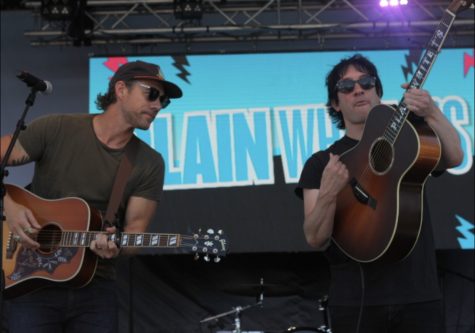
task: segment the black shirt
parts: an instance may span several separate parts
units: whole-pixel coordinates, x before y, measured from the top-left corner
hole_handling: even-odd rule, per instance
[[[426,201],[424,196],[423,222],[420,235],[416,245],[411,253],[402,261],[395,263],[369,263],[360,264],[347,257],[333,241],[325,251],[325,255],[329,262],[331,275],[331,284],[329,294],[329,305],[338,305],[357,306],[361,303],[362,289],[362,279],[364,275],[365,305],[398,304],[414,303],[439,299],[441,297],[438,283],[434,243],[429,213]],[[326,150],[315,153],[307,160],[301,174],[299,182],[295,192],[299,197],[303,199],[303,189],[319,189],[323,171],[329,160],[329,152],[340,155],[354,146],[359,142],[348,137],[344,136]],[[359,265],[361,265],[363,274],[361,274]]]

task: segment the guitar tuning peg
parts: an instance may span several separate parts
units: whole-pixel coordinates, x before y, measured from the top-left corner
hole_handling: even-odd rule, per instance
[[[197,253],[195,253],[194,258],[194,260],[198,260],[199,258],[199,254]]]
[[[219,229],[217,233],[220,235],[224,234],[223,233],[223,232],[220,228],[220,231]]]
[[[214,230],[210,228],[210,229],[207,230],[207,233],[211,235],[214,234]]]
[[[207,254],[202,258],[207,262],[211,261],[210,260],[210,258],[208,254]]]
[[[216,257],[212,260],[216,263],[218,263],[222,260],[221,259],[220,257]]]

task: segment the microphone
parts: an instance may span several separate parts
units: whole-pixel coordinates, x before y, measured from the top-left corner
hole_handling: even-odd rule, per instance
[[[51,94],[53,89],[52,85],[49,81],[43,80],[40,79],[25,71],[21,71],[17,76],[20,80],[26,83],[28,87],[30,87],[44,94]]]

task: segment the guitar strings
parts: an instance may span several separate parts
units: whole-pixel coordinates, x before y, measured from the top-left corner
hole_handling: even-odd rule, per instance
[[[392,133],[391,130],[390,123],[394,122],[394,118],[400,107],[404,107],[404,99],[402,99],[394,111],[392,115],[384,127],[384,131],[382,135],[377,139],[382,138],[390,144],[378,144],[374,151],[369,150],[369,156],[370,160],[361,173],[359,179],[365,179],[368,173],[373,174],[373,170],[376,163],[381,160],[384,156],[392,156],[391,152],[392,150],[391,148],[396,141],[403,126],[402,124],[396,133]],[[406,112],[401,123],[407,119],[408,112]],[[373,167],[370,166],[373,165]]]
[[[105,234],[104,232],[96,231],[74,231],[69,230],[65,231],[61,230],[42,230],[38,235],[37,240],[39,240],[41,247],[51,247],[55,246],[70,247],[84,247],[89,246],[91,241],[94,239],[97,234]],[[136,246],[135,239],[137,235],[144,236],[140,247],[176,247],[173,245],[168,245],[168,240],[172,237],[176,237],[180,239],[176,244],[187,245],[196,245],[196,242],[202,240],[208,240],[209,238],[202,236],[171,234],[162,233],[158,234],[153,233],[146,233],[142,234],[138,233],[127,233],[133,244],[124,246]],[[74,234],[85,234],[86,234],[85,240],[87,245],[82,246],[78,246],[78,242],[82,237],[75,237]],[[158,240],[157,245],[150,245],[152,237],[158,235]],[[165,245],[161,244],[165,242]]]

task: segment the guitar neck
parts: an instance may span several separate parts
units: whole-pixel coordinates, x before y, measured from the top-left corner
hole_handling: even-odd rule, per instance
[[[435,60],[441,48],[455,19],[456,15],[447,9],[444,14],[436,30],[430,40],[427,47],[423,57],[419,64],[417,69],[410,83],[409,84],[409,88],[421,88],[426,79]]]
[[[427,78],[429,73],[442,46],[455,19],[456,15],[451,11],[448,8],[444,13],[443,17],[428,44],[425,53],[416,70],[414,75],[410,81],[408,89],[413,88],[421,88]],[[393,116],[388,125],[384,134],[385,138],[391,143],[394,144],[404,123],[408,116],[409,110],[406,105],[403,98],[402,98]]]
[[[103,231],[98,231],[102,222],[100,218],[100,214],[90,208],[84,200],[72,197],[54,200],[46,200],[15,185],[6,184],[6,188],[11,196],[42,217],[43,224],[35,238],[40,245],[40,251],[34,253],[54,253],[59,248],[88,248],[99,234],[104,234],[119,247],[132,248],[160,248],[164,249],[183,248],[197,256],[203,256],[204,261],[209,261],[212,255],[214,262],[219,262],[221,256],[225,255],[227,251],[227,241],[223,236],[223,231],[210,228],[205,230],[199,229],[197,233],[188,234],[148,233],[129,233],[125,232],[112,234],[108,234]],[[5,245],[4,250],[8,258],[13,258],[18,248],[18,241],[9,229],[8,224],[4,222],[3,229],[8,241],[1,243]],[[65,216],[70,215],[76,218],[72,221],[68,220]],[[67,215],[62,209],[68,209]]]
[[[177,234],[151,233],[122,233],[118,234],[112,234],[108,235],[108,239],[117,243],[120,247],[129,248],[178,248],[188,244],[187,240],[193,240],[192,236]],[[92,241],[96,239],[96,234],[101,234],[104,232],[99,232],[63,231],[59,245],[62,247],[89,247]]]

